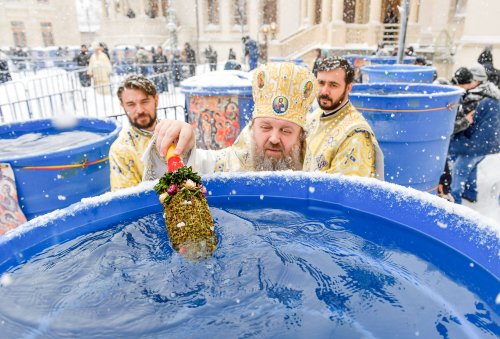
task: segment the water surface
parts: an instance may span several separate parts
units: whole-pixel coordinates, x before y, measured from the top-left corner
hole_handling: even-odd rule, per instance
[[[0,331],[3,337],[33,338],[40,337],[170,337],[195,338],[218,337],[397,338],[496,338],[499,334],[499,307],[493,302],[500,287],[498,280],[486,273],[481,267],[443,245],[400,225],[347,210],[308,208],[299,204],[283,209],[266,203],[259,205],[239,202],[212,209],[219,241],[214,257],[202,262],[190,262],[171,250],[161,214],[153,214],[137,220],[127,221],[108,229],[95,232],[47,249],[24,264],[9,270],[2,280],[5,284],[0,287]]]
[[[100,133],[75,130],[73,131],[63,132],[55,134],[33,133],[28,133],[15,138],[7,139],[0,139],[0,159],[12,157],[24,157],[29,156],[49,154],[57,151],[61,151],[73,148],[97,141],[108,135],[105,133]]]

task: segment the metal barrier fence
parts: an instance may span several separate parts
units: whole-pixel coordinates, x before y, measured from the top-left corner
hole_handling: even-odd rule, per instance
[[[87,71],[86,67],[67,72],[58,68],[14,77],[14,80],[0,84],[0,123],[12,122],[26,120],[51,117],[63,114],[70,114],[80,116],[87,116],[100,117],[117,116],[123,112],[116,96],[116,90],[123,79],[127,76],[134,73],[143,73],[155,83],[160,98],[158,104],[165,107],[184,106],[184,96],[175,88],[176,80],[171,71],[167,71],[160,73],[155,73],[160,65],[141,65],[124,68],[119,65],[113,66],[113,75],[100,84],[89,85],[82,81],[82,77]],[[167,65],[163,65],[165,70]]]
[[[140,73],[146,75],[168,72],[172,79],[181,78],[181,80],[194,75],[197,64],[181,62],[181,60],[177,61],[171,61],[167,63],[138,63],[131,59],[123,59],[113,60],[112,63],[115,74],[121,74]],[[23,58],[10,56],[8,61],[10,73],[23,77],[38,73],[48,69],[58,68],[69,72],[83,68],[78,65],[76,61],[65,58]]]

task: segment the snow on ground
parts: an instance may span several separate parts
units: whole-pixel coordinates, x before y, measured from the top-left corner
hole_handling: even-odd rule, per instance
[[[189,78],[185,80],[181,85],[192,88],[200,88],[200,90],[204,88],[217,87],[224,87],[225,89],[231,87],[241,88],[243,87],[251,89],[251,81],[252,81],[250,73],[241,71],[231,70],[233,71],[215,71],[210,73],[206,73],[198,76]],[[240,92],[236,92],[237,95]]]
[[[463,200],[463,205],[468,207],[494,220],[498,223],[500,223],[500,154],[494,154],[486,157],[478,166],[478,201],[475,203],[471,203],[467,201]]]

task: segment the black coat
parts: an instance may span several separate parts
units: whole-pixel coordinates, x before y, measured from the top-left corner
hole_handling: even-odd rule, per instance
[[[490,50],[489,49],[485,49],[480,55],[477,60],[479,64],[483,65],[486,71],[488,78],[489,81],[493,83],[498,87],[500,88],[500,70],[494,68],[493,63],[493,56]]]
[[[187,63],[192,64],[196,64],[196,60],[195,51],[191,48],[187,48],[186,51],[186,59]]]
[[[8,64],[7,60],[3,59],[0,59],[0,83],[3,83],[12,80],[12,78],[9,71]]]
[[[157,73],[162,73],[167,71],[168,69],[168,61],[167,57],[163,54],[155,53],[154,55],[153,53],[152,61],[154,65],[153,68],[156,74]]]
[[[90,55],[88,52],[80,52],[74,59],[78,66],[86,67],[89,63]]]

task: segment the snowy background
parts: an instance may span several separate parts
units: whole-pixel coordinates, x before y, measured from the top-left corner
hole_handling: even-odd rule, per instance
[[[463,199],[463,205],[468,207],[494,220],[498,224],[500,224],[500,154],[497,154],[488,156],[482,161],[478,167],[478,199],[477,203],[471,203]]]

